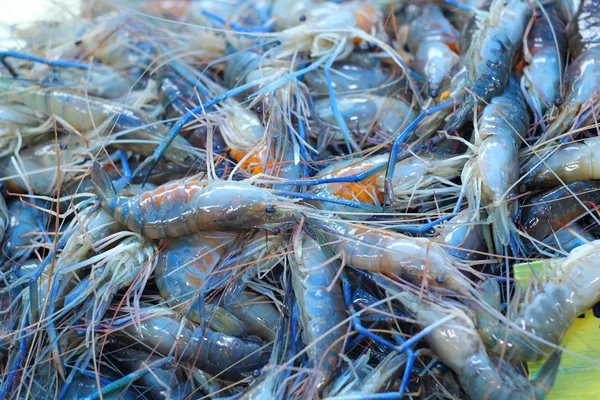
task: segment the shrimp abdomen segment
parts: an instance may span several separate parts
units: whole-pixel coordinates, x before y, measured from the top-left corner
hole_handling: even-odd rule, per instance
[[[569,183],[594,179],[600,179],[600,138],[591,138],[583,141],[584,142],[571,143],[563,145],[551,154],[531,179],[531,181],[541,185],[556,185],[562,182]]]

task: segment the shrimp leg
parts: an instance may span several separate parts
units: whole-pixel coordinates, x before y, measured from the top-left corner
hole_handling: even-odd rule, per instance
[[[45,64],[48,66],[58,68],[68,68],[87,69],[91,66],[86,63],[79,63],[72,61],[53,60],[49,60],[38,57],[15,51],[11,50],[7,50],[3,51],[0,51],[0,61],[4,63],[6,58],[13,58],[20,59],[32,62]]]

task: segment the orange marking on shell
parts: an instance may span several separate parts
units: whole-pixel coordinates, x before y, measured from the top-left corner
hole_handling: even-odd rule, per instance
[[[523,71],[524,68],[528,66],[528,64],[525,59],[524,57],[520,57],[520,58],[516,63],[514,67],[514,71],[520,72]]]
[[[448,98],[450,97],[451,93],[448,91],[444,91],[440,96],[440,100],[443,101]]]
[[[376,175],[355,183],[345,183],[337,190],[333,193],[347,200],[355,201],[359,201],[363,203],[375,204],[374,198],[377,198],[381,203],[383,200],[383,194],[377,190],[376,182],[377,178]]]
[[[447,42],[446,45],[454,52],[458,54],[459,54],[459,51],[457,43],[453,42]]]
[[[180,191],[177,189],[176,185],[169,184],[165,184],[156,188],[153,194],[153,199],[154,205],[158,207],[167,206],[173,206],[176,202],[180,200],[177,196],[181,197]]]
[[[153,1],[144,3],[144,9],[151,14],[156,15],[167,17],[177,17],[181,18],[188,14],[189,14],[189,0],[157,0]]]
[[[383,200],[383,193],[378,190],[377,181],[378,173],[359,182],[335,183],[329,185],[334,195],[339,196],[347,200],[358,201],[369,204],[375,204],[375,198],[381,203]],[[344,167],[339,170],[335,171],[331,174],[327,175],[327,177],[339,177],[352,176],[365,171],[374,166],[370,163],[366,163],[361,165],[361,164]]]
[[[152,200],[152,192],[145,192],[140,195],[139,200],[140,203],[146,203]]]
[[[366,32],[369,32],[379,24],[382,18],[381,13],[376,8],[369,6],[361,6],[352,11],[356,21],[356,26],[360,29]],[[360,43],[362,39],[355,37],[353,40],[354,44],[356,45]]]
[[[269,147],[263,143],[251,150],[250,156],[247,157],[241,164],[240,168],[249,172],[253,175],[256,175],[264,172],[266,168],[272,168],[274,165],[273,161],[266,162],[269,152]],[[232,149],[230,152],[231,156],[239,163],[248,154],[241,151]],[[272,156],[274,153],[270,152]]]

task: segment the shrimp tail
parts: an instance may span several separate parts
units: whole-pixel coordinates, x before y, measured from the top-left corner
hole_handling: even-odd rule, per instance
[[[553,385],[562,356],[562,350],[556,349],[545,362],[532,383],[535,399],[542,399],[547,396]]]
[[[474,106],[475,108],[474,100],[472,96],[467,96],[464,101],[460,106],[458,110],[454,113],[445,125],[444,130],[448,133],[453,133],[457,131],[468,121],[472,119],[473,115],[472,114]]]
[[[108,175],[103,169],[99,163],[94,162],[92,169],[92,184],[94,187],[96,192],[102,199],[113,198],[117,196],[117,192],[113,184]]]

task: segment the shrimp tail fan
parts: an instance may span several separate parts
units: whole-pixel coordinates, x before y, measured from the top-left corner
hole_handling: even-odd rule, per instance
[[[556,376],[562,355],[562,351],[558,348],[550,355],[538,373],[536,378],[533,383],[533,388],[535,399],[544,399],[552,387]]]
[[[103,169],[99,163],[95,162],[92,167],[92,183],[94,187],[97,194],[102,198],[111,198],[117,195],[115,188],[107,173]]]

